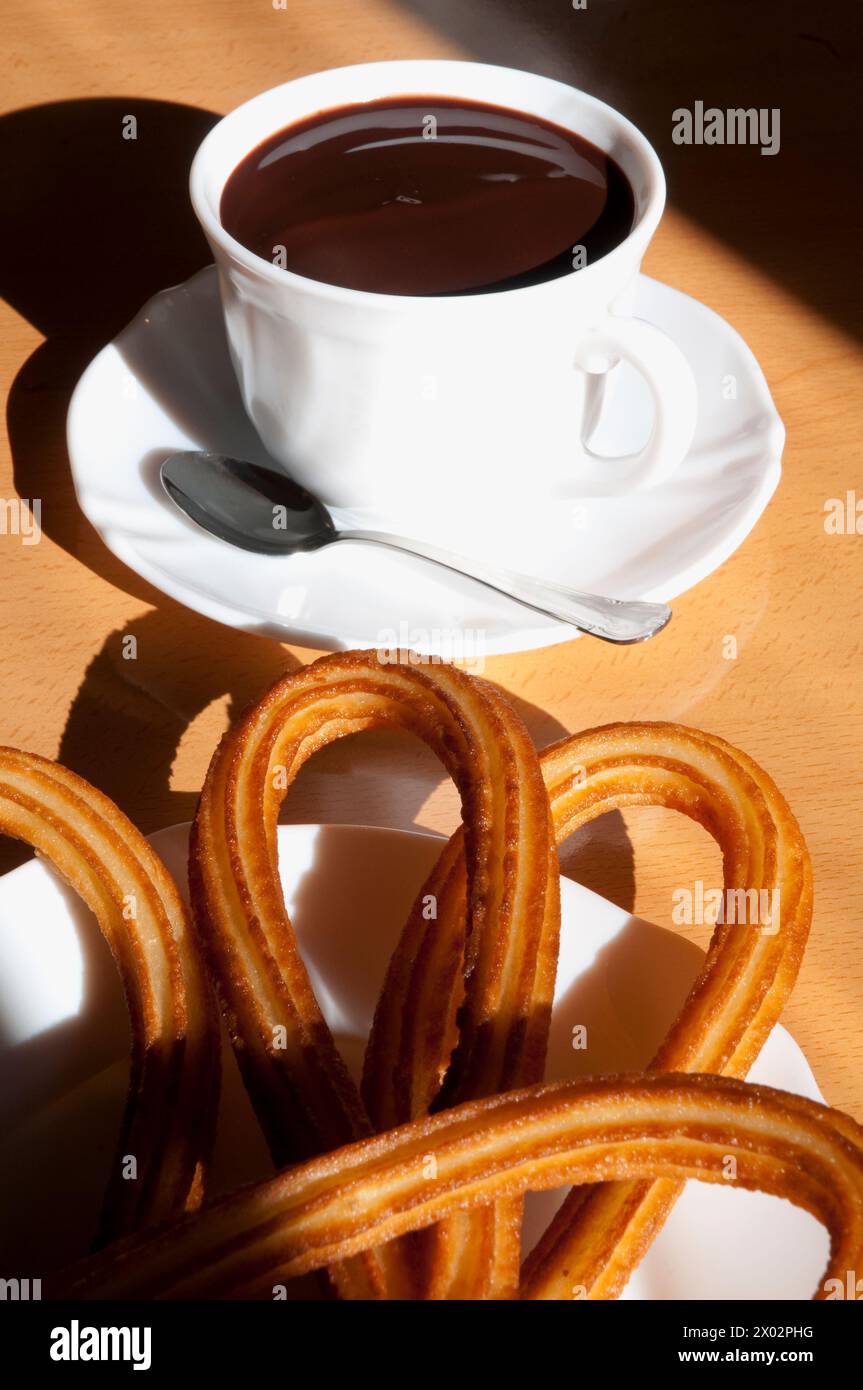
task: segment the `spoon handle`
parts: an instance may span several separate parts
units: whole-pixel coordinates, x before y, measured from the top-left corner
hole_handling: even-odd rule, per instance
[[[649,602],[620,600],[584,593],[456,555],[424,542],[386,533],[352,528],[338,531],[336,539],[370,542],[418,556],[457,573],[467,576],[531,609],[573,625],[581,631],[613,643],[628,644],[646,640],[661,630],[671,619],[671,610],[667,605]]]

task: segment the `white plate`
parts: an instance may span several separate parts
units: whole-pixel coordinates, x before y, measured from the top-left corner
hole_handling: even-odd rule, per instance
[[[6,1194],[0,1221],[0,1274],[37,1277],[85,1250],[95,1226],[121,1116],[127,1078],[128,1028],[119,980],[94,920],[45,864],[33,861],[0,878],[0,1188]],[[380,984],[409,906],[441,847],[438,837],[359,826],[280,826],[279,845],[286,898],[322,1008],[356,1076]],[[577,883],[562,879],[563,932],[548,1068],[551,1078],[639,1068],[648,1060],[690,986],[702,952],[676,934],[637,920]],[[827,1264],[827,1235],[813,1218],[779,1199],[691,1182],[625,1293],[637,1299],[809,1299]],[[228,1051],[212,1190],[221,1190],[271,1170],[264,1146]],[[755,1079],[821,1100],[805,1057],[783,1027],[776,1027],[751,1075]],[[179,881],[185,882],[187,827],[173,826],[152,839]],[[528,1199],[526,1242],[536,1238],[553,1210],[556,1194],[539,1194]],[[588,1049],[574,1052],[571,1032],[577,1023],[587,1026]]]
[[[570,640],[574,631],[430,564],[371,545],[343,543],[312,554],[273,558],[238,550],[200,531],[165,498],[157,478],[160,461],[176,449],[198,447],[272,464],[243,410],[225,342],[214,269],[210,268],[150,301],[132,323],[87,368],[73,395],[68,418],[68,446],[79,504],[112,551],[132,569],[182,604],[228,625],[330,649],[400,644],[446,656],[504,653]],[[698,382],[699,418],[692,450],[675,477],[662,487],[632,497],[540,502],[530,495],[530,459],[525,459],[525,506],[532,514],[492,533],[481,517],[460,518],[474,552],[569,586],[612,596],[670,601],[716,569],[741,544],[766,506],[779,480],[784,431],[760,368],[746,344],[726,322],[695,300],[646,277],[639,277],[633,312],[670,333],[692,364]],[[650,410],[644,383],[627,365],[612,371],[605,406],[591,443],[601,454],[624,454],[641,446],[649,430]]]

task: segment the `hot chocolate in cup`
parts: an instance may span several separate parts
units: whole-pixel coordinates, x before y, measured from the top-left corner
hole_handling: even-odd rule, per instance
[[[481,510],[486,526],[557,499],[615,495],[652,488],[673,476],[691,444],[696,414],[695,382],[685,358],[667,334],[629,314],[640,263],[664,209],[665,185],[660,162],[646,138],[623,116],[588,94],[542,76],[483,64],[422,60],[363,64],[302,77],[253,98],[220,121],[200,146],[191,171],[191,200],[215,256],[228,343],[246,409],[272,458],[331,507],[381,519],[410,532],[461,540]],[[621,359],[641,373],[652,397],[653,425],[644,447],[625,458],[598,457],[587,443],[601,409],[605,374]]]

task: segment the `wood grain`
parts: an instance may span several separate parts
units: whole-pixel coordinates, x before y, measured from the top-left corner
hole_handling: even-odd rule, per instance
[[[464,55],[457,42],[406,5],[354,0],[289,0],[284,11],[265,0],[153,0],[146,6],[118,6],[115,1],[5,0],[6,135],[56,161],[55,177],[83,169],[118,229],[101,275],[81,258],[87,236],[101,235],[91,206],[52,203],[53,216],[17,226],[11,255],[4,257],[0,364],[9,398],[9,434],[0,463],[0,498],[41,497],[45,535],[37,547],[0,535],[3,581],[0,650],[1,741],[60,758],[111,794],[145,831],[189,817],[216,738],[233,712],[282,669],[313,654],[224,629],[183,609],[144,584],[110,556],[77,511],[68,476],[62,425],[69,392],[86,360],[146,295],[207,259],[181,199],[184,159],[208,121],[193,109],[218,113],[296,73],[375,58]],[[740,331],[759,357],[789,432],[782,485],[770,508],[740,552],[679,602],[671,628],[653,644],[619,651],[588,641],[488,661],[487,674],[517,699],[539,742],[612,718],[672,718],[714,730],[759,758],[784,789],[808,836],[816,869],[816,919],[807,960],[786,1021],[806,1051],[828,1100],[863,1116],[863,855],[859,825],[863,707],[860,625],[863,537],[825,533],[823,503],[863,483],[860,465],[860,347],[826,297],[819,306],[770,266],[673,204],[650,251],[644,269],[711,305]],[[328,750],[304,772],[289,801],[289,817],[450,829],[458,815],[454,794],[423,749],[389,738],[370,738]],[[673,890],[698,878],[716,882],[717,863],[704,835],[667,813],[601,822],[566,852],[567,870],[651,920],[670,924]],[[147,160],[146,139],[155,140],[148,169],[165,167],[164,198],[151,198],[126,227],[112,198],[119,158]],[[138,148],[109,153],[123,110],[142,113]],[[44,207],[24,175],[3,186],[13,200],[18,189]],[[124,660],[122,638],[131,633],[138,641],[137,660]],[[737,636],[737,659],[723,657],[723,637]],[[654,69],[649,62],[633,82],[647,84]]]

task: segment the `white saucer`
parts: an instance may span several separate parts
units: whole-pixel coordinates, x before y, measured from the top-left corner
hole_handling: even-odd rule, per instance
[[[242,407],[226,346],[213,267],[152,299],[130,325],[88,366],[73,395],[68,418],[68,446],[79,504],[111,550],[132,569],[181,603],[223,623],[321,649],[405,645],[443,656],[473,655],[521,650],[571,640],[574,631],[430,564],[364,543],[348,543],[293,557],[261,556],[230,547],[197,529],[164,497],[157,469],[165,456],[179,448],[202,447],[271,464]],[[670,601],[712,572],[740,545],[764,509],[778,483],[784,430],[752,351],[728,324],[694,299],[640,276],[634,313],[669,332],[695,369],[699,392],[699,419],[693,448],[672,482],[639,496],[541,503],[531,498],[534,518],[513,536],[483,530],[483,517],[469,518],[475,551],[522,570],[580,589],[619,597]],[[604,455],[624,454],[641,446],[651,426],[647,390],[625,363],[613,369],[600,422],[590,444]],[[525,460],[525,488],[530,488],[530,460]]]
[[[15,1197],[0,1210],[0,1272],[36,1278],[85,1251],[97,1220],[127,1087],[128,1025],[119,982],[109,952],[90,914],[43,863],[33,861],[0,878],[0,1190]],[[321,1006],[356,1077],[384,970],[412,900],[441,848],[438,837],[363,827],[297,825],[278,828],[284,892]],[[587,889],[564,878],[562,886],[563,931],[547,1075],[552,1078],[637,1069],[648,1061],[697,974],[702,952],[676,934],[639,921]],[[623,1295],[635,1299],[810,1299],[827,1263],[828,1236],[812,1217],[780,1199],[692,1182]],[[228,1049],[212,1192],[270,1172],[268,1157]],[[777,1025],[752,1072],[752,1079],[822,1100],[805,1057],[786,1031]],[[151,838],[179,882],[185,883],[187,827],[175,825]],[[528,1199],[526,1245],[536,1239],[554,1208],[556,1194],[538,1194]],[[587,1026],[587,1050],[572,1050],[573,1028]]]
[[[197,529],[165,498],[158,481],[158,465],[178,448],[203,447],[265,463],[271,462],[243,410],[226,348],[213,267],[152,299],[130,325],[87,368],[74,393],[68,417],[68,446],[79,504],[111,550],[132,569],[181,603],[225,624],[322,649],[408,645],[419,651],[452,656],[509,652],[571,640],[574,631],[432,565],[365,543],[345,543],[311,554],[282,557],[261,556],[230,547]],[[672,335],[694,367],[699,387],[699,419],[693,448],[673,481],[651,492],[630,497],[549,502],[538,524],[523,525],[517,545],[483,532],[482,518],[476,518],[476,550],[490,556],[505,542],[505,564],[576,588],[623,598],[671,600],[715,570],[740,545],[768,503],[779,479],[784,430],[755,357],[733,328],[699,302],[651,279],[640,277],[634,311]],[[611,372],[607,403],[591,445],[604,454],[623,454],[640,446],[649,431],[650,412],[645,385],[626,364]]]

